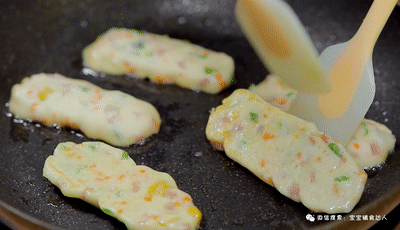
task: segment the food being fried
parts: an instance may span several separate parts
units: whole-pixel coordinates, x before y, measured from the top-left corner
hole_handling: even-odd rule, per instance
[[[343,145],[331,139],[329,135],[321,132],[311,123],[286,113],[264,101],[253,92],[239,88],[230,96],[223,100],[223,104],[212,110],[206,129],[207,137],[216,149],[224,150],[227,156],[244,166],[265,182],[274,187],[282,194],[297,202],[301,202],[312,211],[330,213],[346,213],[351,211],[358,202],[363,192],[367,177],[366,173],[352,158]]]
[[[234,72],[234,62],[232,58],[224,53],[216,52],[190,43],[190,42],[177,39],[172,39],[165,35],[159,35],[142,31],[113,28],[97,38],[97,40],[83,50],[83,59],[85,64],[92,69],[96,71],[114,75],[127,74],[133,74],[140,78],[149,78],[151,81],[163,84],[169,84],[173,83],[185,88],[199,90],[209,93],[214,94],[219,92],[230,84],[232,80]]]
[[[390,130],[384,125],[374,121],[364,118],[349,142],[346,146],[347,150],[359,165],[365,167],[373,167],[383,163],[386,159],[389,153],[394,150],[396,139]],[[250,90],[254,92],[264,100],[272,105],[277,107],[284,111],[288,111],[292,102],[296,99],[297,91],[289,87],[285,86],[278,76],[274,75],[268,75],[265,80],[258,84],[251,87]]]
[[[22,80],[21,84],[14,85],[11,92],[10,107],[11,112],[20,118],[33,120],[49,126],[55,124],[81,130],[87,137],[104,141],[117,146],[127,146],[142,140],[159,131],[161,121],[160,116],[156,108],[149,103],[122,92],[105,90],[87,81],[68,78],[58,74],[49,74],[41,73]]]
[[[202,214],[194,204],[190,195],[178,189],[175,181],[169,174],[156,171],[148,167],[138,165],[131,159],[126,151],[112,147],[101,142],[85,142],[78,144],[67,142],[58,144],[53,154],[47,158],[44,165],[43,175],[59,188],[65,196],[81,199],[99,208],[107,214],[116,218],[125,224],[128,229],[198,229]]]
[[[359,165],[365,167],[371,167],[379,165],[383,163],[386,159],[388,155],[394,148],[396,140],[390,129],[389,129],[384,125],[374,121],[364,118],[349,142],[345,147]]]
[[[249,90],[255,93],[270,104],[279,108],[283,111],[288,111],[293,101],[297,95],[297,91],[285,85],[283,81],[277,76],[271,74],[266,77],[262,82],[256,85],[252,85]]]

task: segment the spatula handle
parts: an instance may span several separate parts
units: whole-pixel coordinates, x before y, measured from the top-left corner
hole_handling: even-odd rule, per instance
[[[399,0],[375,0],[371,6],[362,24],[352,40],[353,45],[359,45],[360,50],[364,50],[370,54],[371,54],[375,44],[390,15]]]
[[[368,59],[370,58],[376,41],[398,0],[375,0],[372,5],[362,24],[354,37],[349,42],[346,48],[334,65],[329,75],[332,87],[332,89],[329,93],[318,96],[318,106],[321,112],[326,116],[332,118],[338,118],[345,114],[353,100],[361,79],[365,70]]]

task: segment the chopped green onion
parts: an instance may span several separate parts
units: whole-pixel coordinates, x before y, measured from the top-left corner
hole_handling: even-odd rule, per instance
[[[76,169],[76,173],[79,173],[83,170],[89,167],[87,166],[89,165],[79,165],[77,171]]]
[[[121,197],[121,190],[120,190],[116,193],[116,197]]]
[[[368,135],[369,131],[367,128],[367,124],[364,122],[363,122],[360,124],[364,127],[365,135],[364,133],[365,136]]]
[[[122,134],[119,132],[115,132],[115,136],[119,139],[117,140],[122,140],[123,138]]]
[[[289,93],[285,96],[290,97],[295,94],[292,92],[291,92]]]
[[[79,86],[82,91],[85,92],[89,91],[89,88],[83,86]]]
[[[250,118],[253,122],[254,121],[260,116],[256,113],[250,112]]]
[[[343,156],[340,151],[340,149],[335,143],[331,143],[328,145],[329,147],[338,157],[342,157]]]
[[[243,140],[239,142],[238,147],[241,149],[243,149],[243,145],[247,145],[249,143],[247,141]]]
[[[202,53],[190,51],[188,54],[192,56],[195,56],[201,59],[207,59],[208,57],[209,56],[205,55]],[[188,43],[191,44],[193,43]]]
[[[213,75],[217,73],[219,71],[217,69],[208,67],[205,67],[205,73],[209,75]]]
[[[249,90],[253,90],[256,86],[255,84],[251,84],[249,87]]]
[[[97,147],[94,145],[90,145],[88,146],[93,152],[97,151]]]
[[[126,160],[130,158],[128,152],[124,151],[122,155],[122,159],[121,157],[122,160]]]
[[[134,44],[134,48],[139,49],[143,49],[145,46],[143,42],[141,41],[138,42]]]
[[[105,208],[101,210],[103,211],[103,212],[111,216],[113,216],[113,212],[110,210]]]
[[[334,180],[338,182],[343,182],[341,181],[345,182],[350,180],[350,178],[346,176],[342,176],[338,177],[335,177]]]
[[[139,51],[133,51],[133,55],[138,56],[142,56],[143,52]]]

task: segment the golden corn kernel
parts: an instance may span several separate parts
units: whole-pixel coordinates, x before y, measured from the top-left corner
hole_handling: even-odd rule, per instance
[[[148,194],[151,196],[159,195],[164,196],[167,192],[169,190],[173,187],[171,186],[164,181],[161,181],[156,183],[149,188],[149,190]]]
[[[197,207],[190,207],[188,210],[189,214],[190,214],[195,217],[199,222],[202,216],[202,213],[200,211]]]
[[[46,100],[48,95],[54,92],[53,91],[51,88],[47,87],[46,87],[41,91],[40,91],[38,95],[41,101],[42,99],[42,101]]]

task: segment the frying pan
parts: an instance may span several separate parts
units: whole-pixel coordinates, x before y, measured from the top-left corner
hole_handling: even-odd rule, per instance
[[[2,222],[12,227],[10,217],[18,217],[18,223],[23,224],[23,219],[32,222],[31,226],[59,229],[125,229],[124,225],[96,208],[80,200],[64,197],[59,189],[42,176],[43,163],[59,142],[72,141],[78,143],[90,140],[78,132],[68,129],[59,129],[19,120],[10,114],[7,105],[12,85],[20,82],[23,77],[42,72],[52,73],[57,72],[73,78],[85,79],[107,89],[117,89],[152,103],[159,111],[163,122],[159,134],[151,136],[145,142],[124,148],[136,162],[170,174],[177,182],[179,188],[191,194],[195,203],[204,214],[200,229],[271,229],[340,228],[344,227],[361,229],[370,227],[375,221],[351,221],[349,215],[386,215],[391,218],[398,218],[398,214],[387,215],[400,203],[400,151],[398,143],[382,167],[368,170],[369,178],[360,201],[350,214],[343,214],[343,221],[307,220],[306,215],[310,212],[302,205],[292,201],[261,181],[246,169],[231,160],[222,152],[213,149],[206,139],[205,131],[210,109],[217,106],[237,88],[247,88],[252,83],[259,83],[268,73],[251,48],[236,23],[233,12],[235,0],[158,0],[154,1],[142,0],[129,1],[85,0],[78,1],[56,0],[39,0],[33,1],[9,0],[0,2],[0,70],[0,128],[0,210]],[[211,49],[224,52],[232,56],[236,62],[235,81],[231,87],[216,95],[195,92],[172,85],[160,85],[123,76],[113,76],[91,73],[82,67],[81,50],[99,35],[112,27],[134,28],[184,39]],[[400,83],[397,79],[400,72],[400,46],[397,41],[400,35],[400,8],[393,12],[376,45],[373,58],[377,89],[375,100],[366,117],[385,124],[400,138]],[[294,8],[310,35],[319,52],[330,45],[348,40],[356,32],[372,1],[368,0],[341,0],[333,1],[311,0],[299,1],[289,0],[289,4]]]

